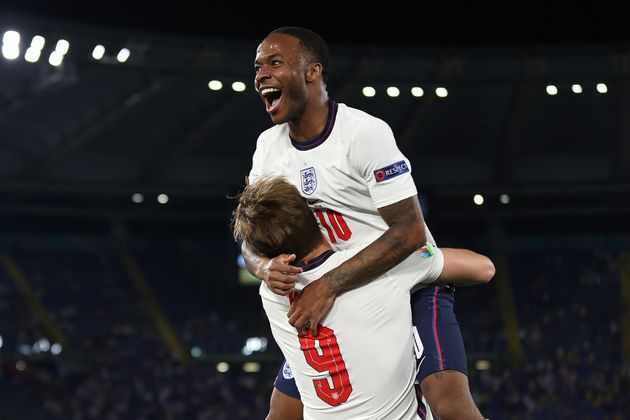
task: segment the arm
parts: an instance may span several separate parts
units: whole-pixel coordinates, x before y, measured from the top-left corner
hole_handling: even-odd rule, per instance
[[[467,286],[487,283],[492,279],[495,273],[495,267],[491,260],[485,256],[466,249],[442,248],[444,259],[444,268],[435,283],[440,284],[452,284],[456,286]]]
[[[301,268],[290,265],[296,258],[296,254],[282,254],[270,259],[259,254],[243,240],[241,248],[247,270],[253,275],[266,283],[270,290],[275,293],[281,295],[286,295],[294,286],[297,279],[297,274],[302,272]]]
[[[330,308],[336,296],[344,292],[364,285],[394,267],[426,242],[424,221],[418,199],[416,195],[379,209],[379,212],[389,227],[385,233],[353,257],[314,282],[305,287],[299,297],[294,303],[289,311],[289,322],[301,332],[309,323],[311,334],[317,334],[317,325]]]

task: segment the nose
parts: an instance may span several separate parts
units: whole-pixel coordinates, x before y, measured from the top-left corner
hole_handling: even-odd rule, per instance
[[[269,74],[266,70],[265,66],[261,66],[255,76],[255,80],[256,84],[259,84],[270,77]]]

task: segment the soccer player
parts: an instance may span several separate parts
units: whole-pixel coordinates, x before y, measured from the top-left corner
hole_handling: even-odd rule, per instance
[[[361,251],[304,288],[289,310],[289,322],[301,332],[308,328],[315,335],[319,323],[336,298],[373,280],[396,266],[420,248],[429,245],[424,252],[430,256],[434,240],[424,222],[411,172],[411,164],[397,147],[392,131],[384,121],[330,99],[325,87],[331,60],[326,44],[317,33],[302,28],[289,27],[273,30],[258,47],[255,62],[255,85],[275,126],[259,135],[250,176],[252,181],[263,175],[284,175],[307,200],[328,240],[336,249],[347,250],[360,247]],[[412,316],[424,348],[417,380],[434,414],[443,419],[483,419],[475,405],[468,387],[466,360],[462,337],[453,310],[454,289],[447,285],[436,284],[422,287],[412,295]],[[259,254],[244,242],[243,252],[249,271],[265,281],[270,290],[281,295],[293,290],[300,270],[290,264],[296,257],[290,252],[270,259]],[[459,269],[457,260],[445,256],[444,271]],[[493,276],[491,264],[487,268],[490,275],[479,277],[486,281]]]
[[[416,395],[413,386],[415,378],[415,362],[411,324],[410,290],[417,281],[434,281],[442,271],[442,251],[434,247],[430,255],[419,250],[377,280],[339,296],[329,313],[323,318],[316,335],[309,333],[300,336],[288,322],[287,313],[293,300],[299,299],[298,292],[310,283],[356,254],[359,250],[334,251],[326,240],[306,202],[294,186],[281,177],[263,177],[244,188],[234,213],[234,235],[268,257],[295,251],[297,265],[304,271],[298,275],[294,290],[287,296],[275,294],[262,281],[260,293],[273,335],[293,370],[303,405],[304,418],[383,419],[418,419]],[[287,420],[286,412],[281,418]]]

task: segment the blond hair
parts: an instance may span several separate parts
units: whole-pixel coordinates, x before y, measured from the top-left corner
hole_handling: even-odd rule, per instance
[[[233,213],[232,223],[234,239],[242,239],[264,256],[271,258],[281,254],[296,254],[297,261],[303,258],[322,241],[322,236],[314,216],[307,204],[296,188],[281,176],[259,178],[254,183],[247,185],[238,197],[238,204]]]

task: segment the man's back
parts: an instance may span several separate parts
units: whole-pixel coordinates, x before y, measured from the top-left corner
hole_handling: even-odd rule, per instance
[[[272,293],[263,282],[260,292],[275,340],[281,348],[294,373],[304,407],[304,418],[383,419],[417,419],[416,411],[417,403],[413,387],[415,362],[411,328],[411,313],[409,305],[409,292],[405,283],[387,274],[366,286],[340,295],[321,324],[317,337],[309,335],[298,337],[296,330],[288,322],[286,315],[290,305],[290,298]],[[340,251],[323,257],[315,264],[307,265],[300,277],[299,289],[350,258],[357,251]]]

